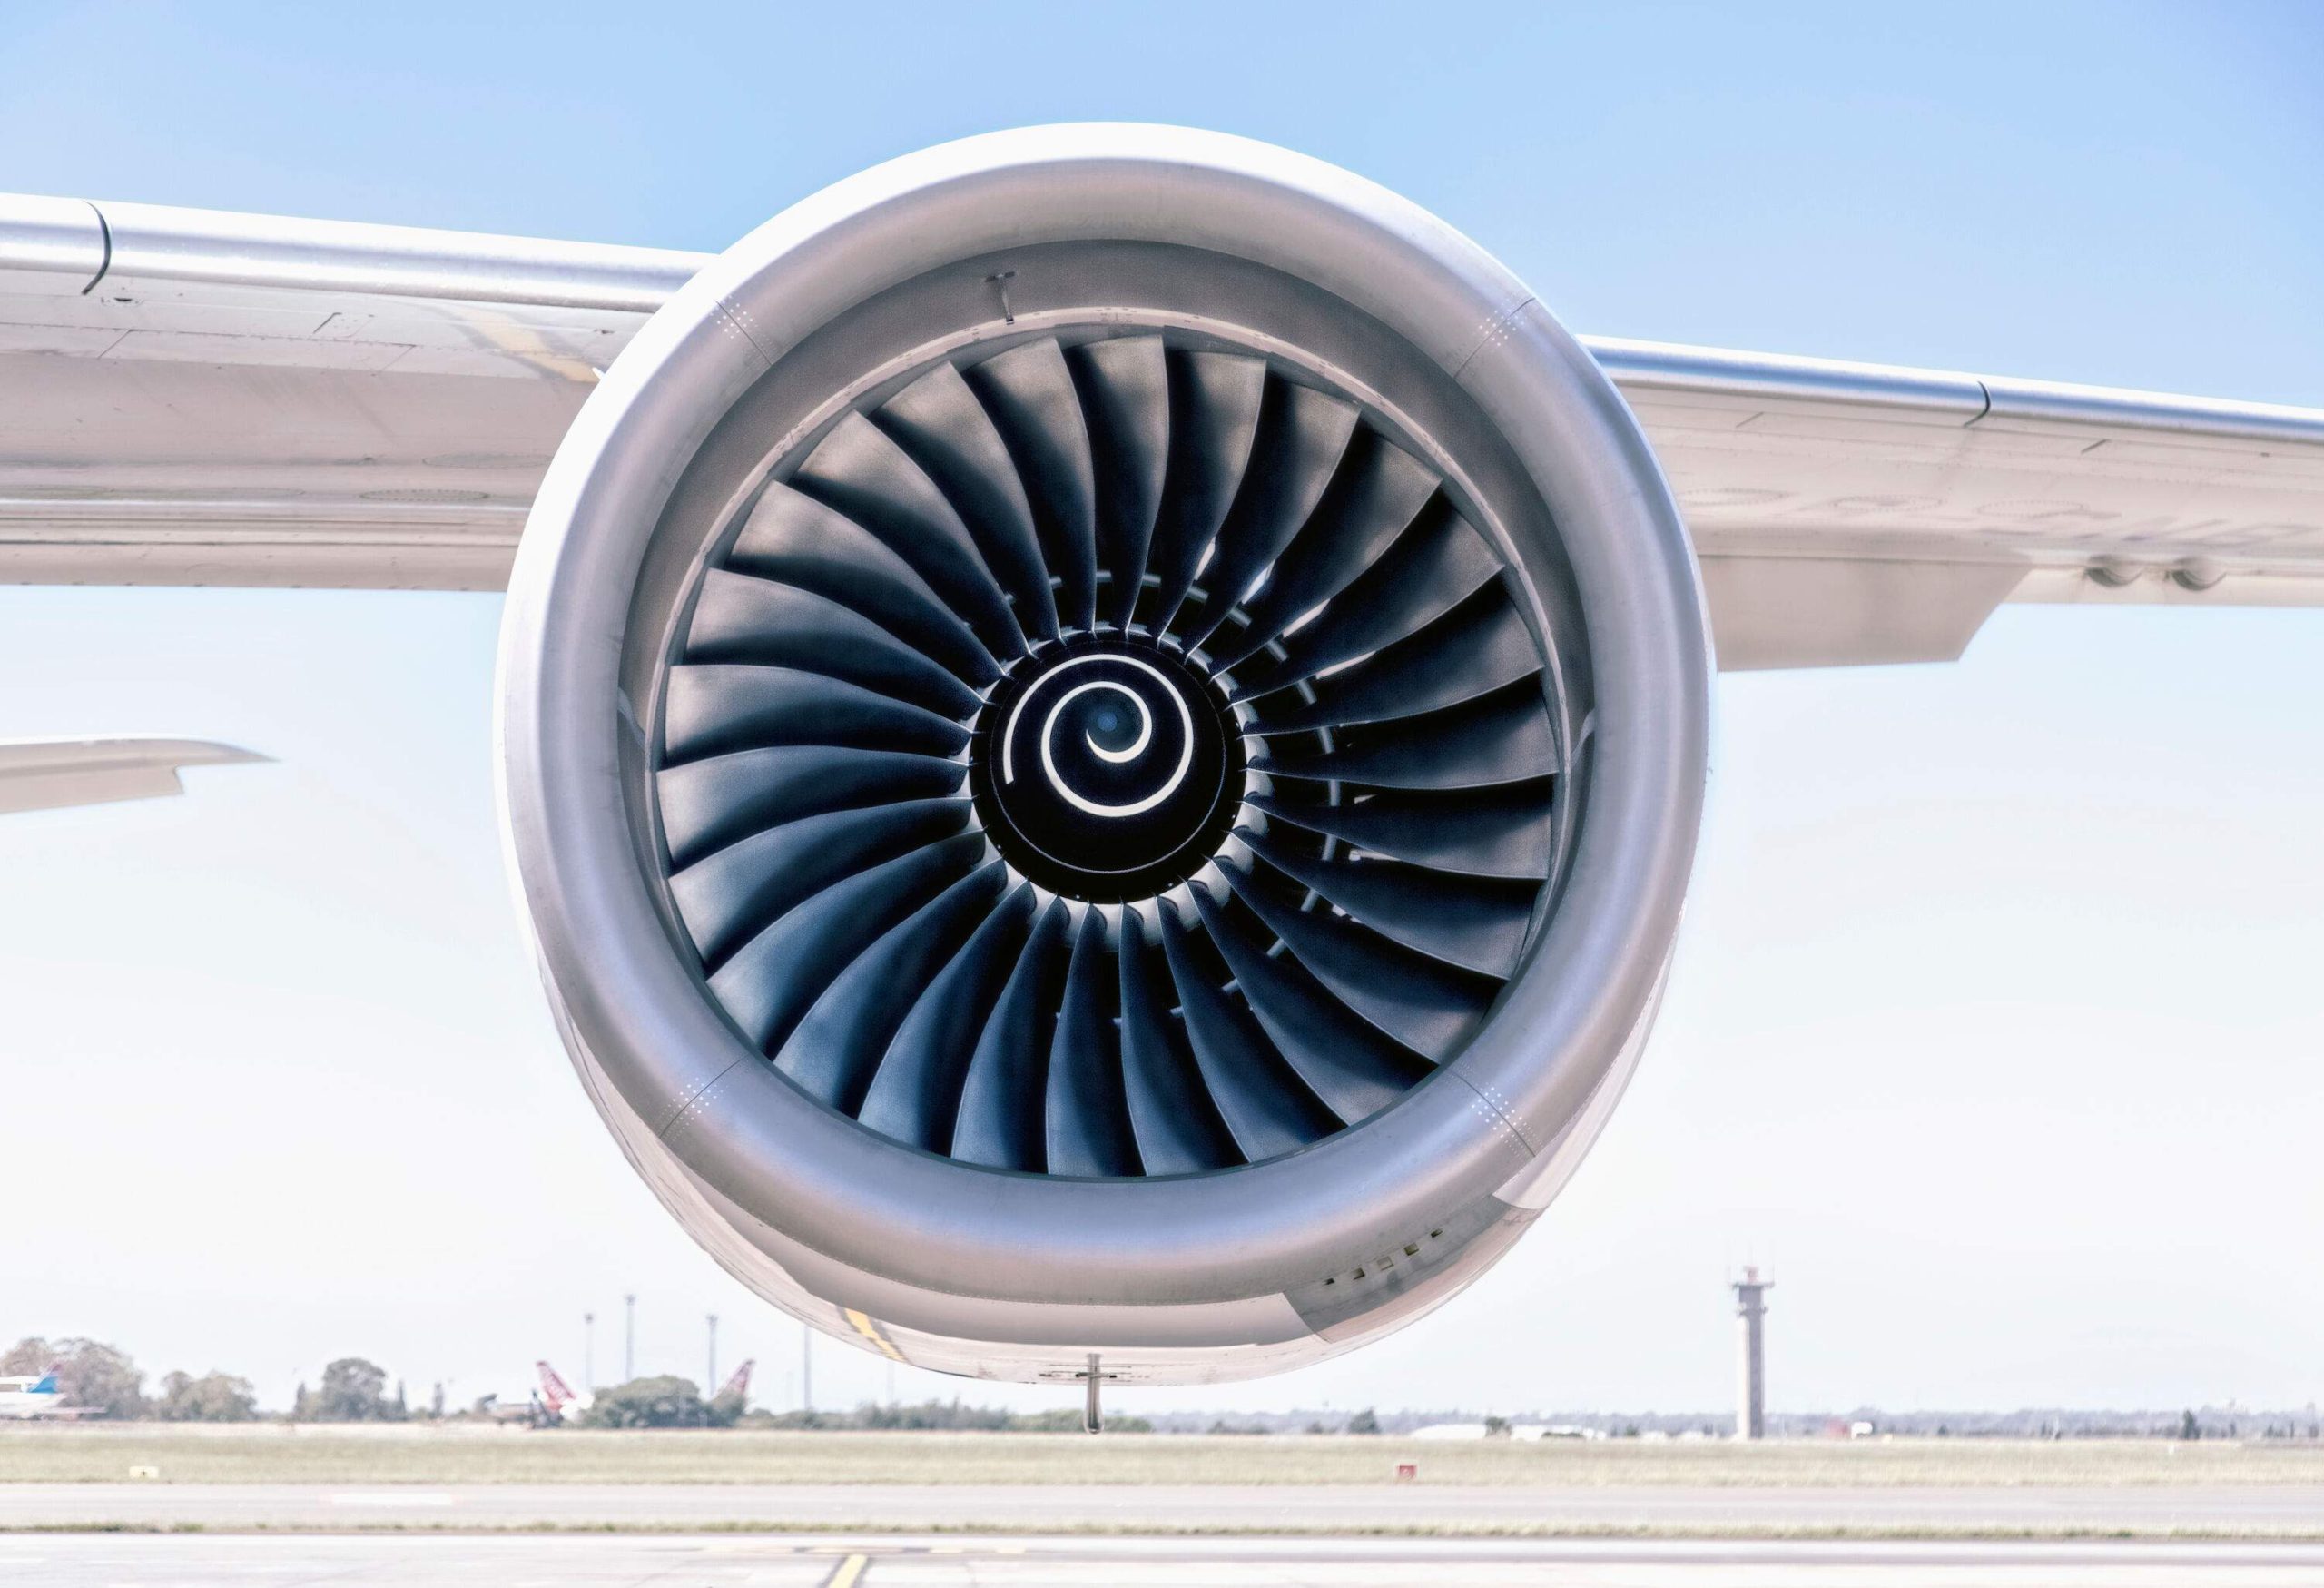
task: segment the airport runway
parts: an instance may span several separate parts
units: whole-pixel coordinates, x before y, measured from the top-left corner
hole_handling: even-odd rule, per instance
[[[2307,1544],[2043,1544],[1694,1543],[1622,1541],[1041,1538],[955,1540],[925,1536],[822,1537],[778,1540],[692,1536],[171,1535],[73,1534],[0,1536],[0,1581],[61,1588],[217,1588],[225,1584],[328,1583],[346,1588],[612,1588],[647,1584],[659,1588],[975,1588],[994,1584],[1159,1588],[1377,1588],[1417,1583],[1462,1588],[1554,1583],[1568,1588],[2309,1588],[2324,1580],[2324,1546]]]
[[[2066,1487],[1735,1487],[1168,1486],[776,1485],[633,1484],[323,1485],[0,1483],[0,1528],[112,1526],[285,1530],[596,1528],[700,1530],[743,1526],[881,1532],[1135,1530],[1265,1534],[1388,1531],[1645,1533],[1695,1535],[1843,1532],[1859,1535],[2205,1535],[2324,1539],[2324,1487],[2280,1485]]]

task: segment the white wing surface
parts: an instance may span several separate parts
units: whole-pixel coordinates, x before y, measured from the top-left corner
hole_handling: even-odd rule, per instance
[[[2324,605],[2324,410],[2211,400],[2024,380],[1612,340],[1590,343],[1644,423],[1686,517],[1704,572],[1723,666],[1735,667],[1953,659],[2000,601]]]
[[[0,581],[498,589],[540,473],[596,376],[648,314],[701,265],[701,255],[51,199],[0,198]]]
[[[180,772],[186,767],[266,761],[267,757],[228,745],[187,739],[117,737],[98,739],[0,742],[0,814],[179,794],[183,792]]]
[[[499,588],[541,471],[594,380],[652,311],[705,262],[702,254],[57,199],[0,196],[0,582]],[[2324,605],[2324,411],[1625,341],[1589,341],[1643,420],[1695,535],[1723,666],[1755,667],[1950,659],[2002,600]]]

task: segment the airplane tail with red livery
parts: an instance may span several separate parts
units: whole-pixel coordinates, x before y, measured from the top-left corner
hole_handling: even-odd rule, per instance
[[[579,1398],[548,1362],[543,1360],[537,1363],[542,1401],[553,1416],[561,1416],[566,1408],[576,1404]]]

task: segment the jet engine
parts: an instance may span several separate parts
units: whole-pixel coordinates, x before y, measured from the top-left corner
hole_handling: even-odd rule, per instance
[[[803,201],[726,252],[655,316],[605,375],[556,456],[525,532],[506,615],[498,730],[506,829],[550,1001],[584,1084],[635,1166],[699,1242],[749,1287],[821,1329],[902,1362],[988,1378],[1210,1382],[1295,1367],[1379,1336],[1442,1304],[1504,1253],[1573,1169],[1620,1093],[1651,1017],[1674,940],[1705,792],[1709,663],[1699,579],[1681,523],[1640,429],[1599,367],[1515,278],[1442,222],[1354,175],[1266,145],[1176,129],[1088,125],[983,136],[895,161]]]

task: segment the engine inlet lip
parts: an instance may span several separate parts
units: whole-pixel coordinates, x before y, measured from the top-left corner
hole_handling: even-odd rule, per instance
[[[1601,370],[1506,271],[1433,217],[1347,173],[1259,143],[1175,129],[1095,127],[998,134],[908,157],[808,199],[735,246],[650,322],[589,399],[543,483],[520,553],[505,627],[499,735],[506,832],[554,1005],[602,1106],[660,1143],[699,1183],[809,1246],[908,1283],[1039,1298],[1071,1294],[1098,1306],[1265,1296],[1369,1247],[1380,1230],[1494,1195],[1514,1199],[1583,1144],[1652,1007],[1691,862],[1706,763],[1709,657],[1698,579],[1683,528],[1643,437]],[[870,293],[954,260],[1027,242],[1110,238],[1176,242],[1251,259],[1295,275],[1375,316],[1458,381],[1514,449],[1548,508],[1586,603],[1599,708],[1584,813],[1560,907],[1496,1018],[1439,1084],[1310,1151],[1227,1175],[1129,1182],[1045,1180],[964,1169],[891,1147],[810,1105],[754,1066],[669,950],[637,866],[617,769],[626,754],[618,670],[626,603],[652,535],[692,459],[734,399],[803,337]]]

